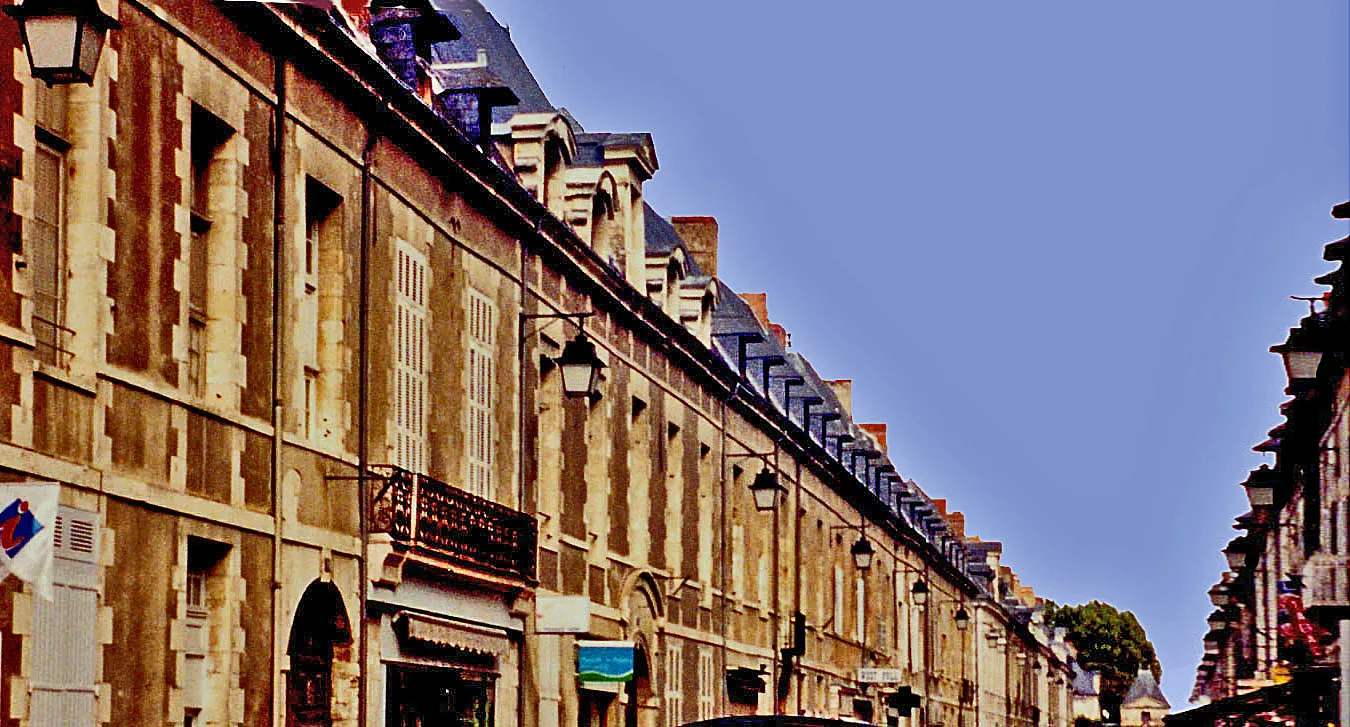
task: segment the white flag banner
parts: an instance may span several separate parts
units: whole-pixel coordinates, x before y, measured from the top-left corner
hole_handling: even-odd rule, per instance
[[[12,573],[31,585],[46,600],[52,600],[52,572],[59,500],[59,484],[50,482],[0,483],[0,580]]]

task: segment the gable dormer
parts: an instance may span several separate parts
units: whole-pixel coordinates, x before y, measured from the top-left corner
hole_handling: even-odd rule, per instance
[[[576,138],[566,116],[557,112],[516,114],[509,122],[513,169],[522,186],[559,219],[565,218],[565,175],[577,153]]]

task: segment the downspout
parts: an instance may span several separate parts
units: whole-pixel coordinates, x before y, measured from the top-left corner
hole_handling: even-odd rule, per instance
[[[283,719],[285,686],[281,677],[282,656],[279,638],[284,616],[282,600],[282,548],[281,473],[283,414],[283,399],[280,394],[282,357],[281,353],[284,306],[283,290],[285,214],[284,199],[285,151],[286,60],[278,56],[274,63],[274,86],[275,100],[272,127],[271,165],[273,188],[273,236],[271,369],[270,386],[273,400],[271,410],[272,441],[271,454],[271,477],[273,530],[272,597],[273,622],[272,669],[273,725],[281,725]]]
[[[369,579],[369,498],[367,489],[369,460],[368,425],[369,393],[369,340],[368,327],[370,292],[369,250],[373,247],[374,227],[374,187],[371,169],[371,158],[381,135],[377,130],[370,132],[361,156],[361,188],[360,234],[358,258],[359,275],[358,334],[358,412],[357,416],[358,478],[358,511],[361,546],[361,555],[358,560],[360,581],[358,594],[359,612],[357,621],[363,628],[359,645],[358,696],[358,727],[368,727],[369,635],[364,632],[367,619]]]
[[[794,586],[792,624],[792,636],[795,646],[800,646],[800,653],[796,653],[796,663],[799,667],[805,655],[805,638],[800,645],[795,643],[798,619],[802,609],[801,598],[801,532],[803,521],[803,510],[801,506],[802,489],[801,458],[794,458],[795,469],[794,486],[794,519],[795,524],[793,562],[794,575],[793,573]],[[797,675],[796,714],[802,714],[802,699],[804,688],[804,672]]]
[[[721,698],[719,706],[721,714],[728,714],[729,708],[725,686],[727,670],[728,624],[726,603],[728,594],[728,577],[727,541],[729,537],[726,504],[728,500],[727,477],[727,446],[728,442],[727,429],[727,413],[728,401],[735,398],[739,389],[739,382],[727,401],[722,401],[720,408],[721,458],[720,482],[721,488],[719,514],[720,523],[719,552],[719,585],[722,601],[722,608],[714,610],[721,614],[719,619],[721,666],[718,680],[721,687],[717,691]]]
[[[516,468],[518,480],[517,503],[519,510],[525,511],[526,501],[525,467],[526,455],[525,428],[526,419],[525,403],[527,348],[526,339],[526,310],[528,291],[527,272],[528,240],[520,239],[519,272],[518,357],[518,382],[517,459]],[[517,669],[516,710],[517,725],[525,725],[526,655],[528,651],[527,633],[522,633]],[[537,526],[538,505],[532,504],[529,511]],[[488,149],[491,143],[489,134],[485,134],[484,151]],[[535,562],[538,562],[539,540],[536,536]],[[528,615],[526,619],[527,631],[530,624]]]
[[[771,678],[773,682],[773,715],[777,716],[782,713],[782,705],[786,695],[782,694],[781,686],[785,681],[783,654],[780,650],[782,633],[781,627],[782,621],[780,583],[780,552],[781,548],[779,527],[781,506],[775,506],[772,515],[772,544],[773,550],[771,559],[772,575],[771,582],[773,591],[772,606],[773,617],[772,622],[773,635],[770,641],[772,663]],[[775,474],[780,474],[779,457],[780,450],[779,442],[775,440],[773,454],[774,462],[773,466]]]

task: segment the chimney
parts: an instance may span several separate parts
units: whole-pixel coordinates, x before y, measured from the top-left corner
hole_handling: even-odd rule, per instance
[[[939,516],[945,519],[947,514],[946,509],[947,501],[943,497],[932,501],[938,512]]]
[[[718,240],[718,224],[715,218],[710,216],[674,216],[670,220],[677,233],[682,239],[691,256],[706,275],[717,278]]]
[[[760,324],[766,328],[770,325],[767,313],[767,295],[764,293],[739,293],[742,300],[751,308]]]
[[[1022,603],[1028,607],[1034,607],[1036,604],[1036,599],[1033,587],[1029,586],[1020,586],[1018,589],[1018,596]]]
[[[415,38],[415,28],[421,18],[421,11],[405,7],[381,7],[370,12],[370,37],[380,59],[400,80],[410,88],[415,90],[420,89],[419,68]]]
[[[846,414],[851,418],[852,414],[852,381],[847,379],[841,379],[839,380],[831,380],[824,382],[832,388],[834,394],[844,408]]]
[[[965,541],[965,524],[964,515],[960,512],[953,512],[948,515],[948,523],[950,528],[959,540]]]
[[[858,425],[860,429],[872,436],[883,453],[888,451],[887,442],[887,425],[880,423],[866,423]]]
[[[368,35],[370,18],[369,9],[370,0],[340,0],[338,4],[341,12],[348,20],[354,30],[361,34]]]

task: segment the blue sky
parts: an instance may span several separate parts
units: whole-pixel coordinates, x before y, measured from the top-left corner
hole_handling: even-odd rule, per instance
[[[932,2],[685,0],[680,2],[485,0],[513,37],[552,102],[567,108],[590,130],[653,132],[661,169],[645,191],[662,215],[714,215],[721,226],[721,277],[741,292],[767,291],[771,314],[824,377],[854,379],[857,419],[886,422],[898,470],[967,514],[970,532],[1005,543],[1005,560],[1040,594],[1065,604],[1100,599],[1136,613],[1158,648],[1173,709],[1185,707],[1210,607],[1205,592],[1225,566],[1220,552],[1246,502],[1238,482],[1263,459],[1250,450],[1278,420],[1284,377],[1277,357],[1267,351],[1307,309],[1287,296],[1317,294],[1322,245],[1350,232],[1328,209],[1350,196],[1349,12],[1343,0],[1146,0],[1118,3],[1059,0]]]

